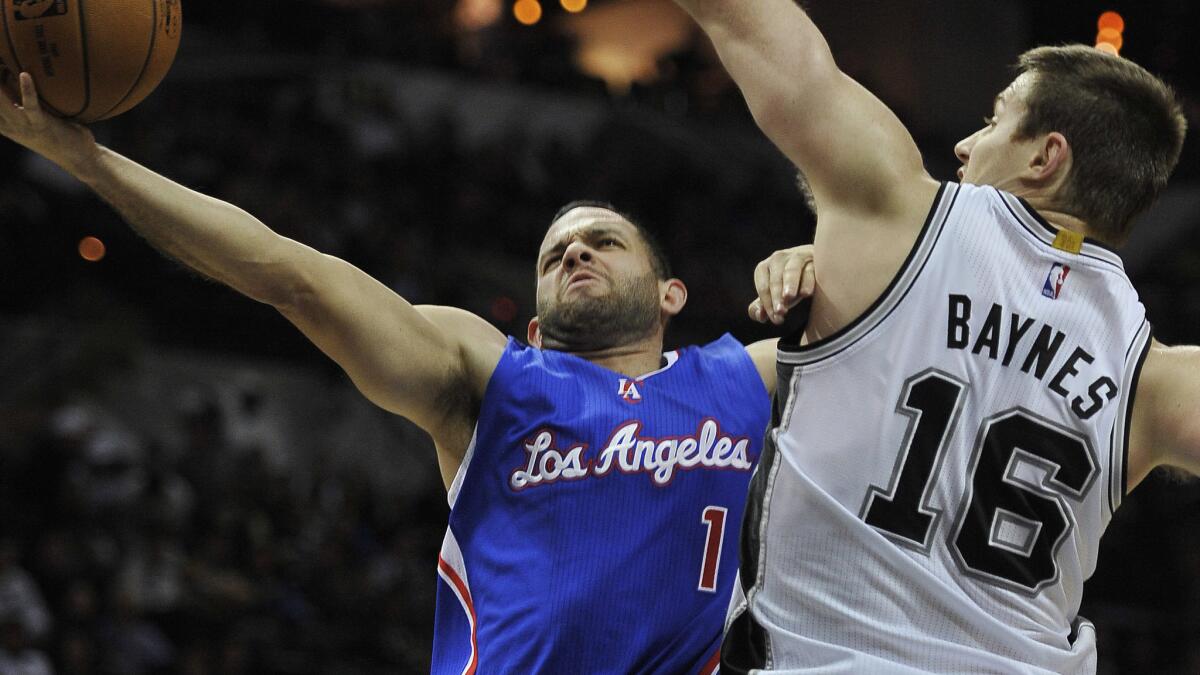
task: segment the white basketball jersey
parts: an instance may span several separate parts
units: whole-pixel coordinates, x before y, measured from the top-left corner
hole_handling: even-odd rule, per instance
[[[754,480],[743,530],[741,579],[723,649],[722,672],[773,671],[995,673],[1074,673],[1095,671],[1095,628],[1077,615],[1084,581],[1094,572],[1099,540],[1124,493],[1127,429],[1137,375],[1151,338],[1145,312],[1115,252],[1069,232],[1058,233],[1023,202],[991,187],[944,184],[914,249],[889,288],[863,316],[835,335],[805,347],[781,347],[774,426]]]

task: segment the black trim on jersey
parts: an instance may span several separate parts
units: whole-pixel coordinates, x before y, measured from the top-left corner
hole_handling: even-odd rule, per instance
[[[1125,454],[1124,448],[1127,444],[1127,430],[1130,418],[1125,408],[1127,400],[1125,393],[1136,386],[1138,363],[1134,362],[1134,373],[1128,373],[1134,349],[1138,347],[1143,331],[1148,328],[1148,323],[1144,318],[1125,352],[1122,362],[1123,366],[1117,416],[1110,431],[1108,452],[1109,462],[1109,484],[1107,492],[1108,513],[1113,517],[1126,492],[1125,471],[1124,461],[1118,458],[1118,453]],[[1121,432],[1118,439],[1118,428]]]
[[[746,598],[726,631],[721,648],[721,672],[740,675],[767,666],[769,649],[767,631],[755,620],[749,606],[755,587],[759,585],[760,554],[763,548],[761,533],[767,498],[778,456],[774,433],[784,423],[799,374],[797,366],[776,362],[778,384],[772,406],[771,422],[767,430],[757,466],[750,482],[739,538],[739,576],[742,593]]]
[[[771,472],[774,467],[778,452],[774,439],[774,431],[779,428],[790,396],[783,392],[791,392],[791,378],[795,376],[795,367],[777,363],[778,384],[773,402],[771,423],[767,430],[757,467],[751,479],[741,526],[741,539],[739,551],[739,575],[744,593],[748,593],[757,583],[759,556],[762,543],[760,539],[762,513]]]
[[[724,636],[720,652],[720,672],[727,675],[747,675],[753,670],[765,668],[767,664],[766,630],[754,620],[748,607],[744,607],[740,613],[734,618]]]
[[[801,347],[804,334],[810,319],[812,302],[812,298],[806,298],[787,313],[783,326],[784,334],[779,341],[779,348],[789,350]]]
[[[869,308],[844,327],[830,335],[807,345],[800,345],[797,340],[795,346],[785,345],[781,339],[779,346],[780,351],[799,353],[811,350],[838,339],[858,326],[874,313],[889,297],[916,256],[934,219],[935,214],[940,206],[947,184],[941,184],[930,208],[925,221],[907,257],[892,279],[887,287],[876,299]]]
[[[1011,205],[1004,195],[1009,194],[1020,204],[1027,215],[1044,230],[1044,233],[1051,237],[1057,237],[1059,230],[1045,220],[1040,214],[1021,198],[1011,194],[1002,192],[996,188],[992,188],[996,193],[1001,202],[1019,225],[1040,241],[1053,248],[1053,241],[1047,241],[1029,226],[1023,218],[1013,210]],[[1124,272],[1123,264],[1120,260],[1119,254],[1108,246],[1093,239],[1084,237],[1084,246],[1095,246],[1118,259],[1114,261],[1083,248],[1078,254],[1072,254],[1105,263]]]
[[[842,339],[872,318],[885,304],[889,302],[925,245],[927,238],[934,226],[935,217],[941,209],[946,191],[953,188],[955,192],[945,209],[942,224],[946,222],[955,204],[959,193],[957,183],[951,188],[949,183],[942,183],[931,206],[926,219],[907,257],[885,289],[867,309],[847,325],[830,335],[806,345],[786,344],[781,340],[778,346],[779,355],[803,355],[825,347]],[[914,275],[912,281],[895,300],[892,309],[877,319],[881,322],[887,318],[905,298],[927,263],[945,227],[938,229],[937,237],[929,247],[929,252]],[[840,353],[858,340],[854,340],[832,354],[826,355],[822,359],[829,358]]]
[[[1125,418],[1124,437],[1122,441],[1122,454],[1120,464],[1120,479],[1121,494],[1124,496],[1128,494],[1128,465],[1129,439],[1132,417],[1138,384],[1142,368],[1147,357],[1153,341],[1152,331],[1147,337],[1134,370],[1131,387],[1128,393],[1128,404],[1124,412]]]
[[[1053,236],[1057,236],[1059,230],[1052,225],[1033,207],[1023,198],[1017,195],[1013,195],[1031,216]],[[1090,237],[1084,237],[1084,243],[1090,245],[1096,246],[1115,254],[1119,255],[1118,251],[1101,241]]]

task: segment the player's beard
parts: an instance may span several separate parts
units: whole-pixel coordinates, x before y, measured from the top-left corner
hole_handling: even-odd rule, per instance
[[[559,297],[555,303],[538,298],[538,315],[543,347],[563,351],[595,351],[632,343],[654,333],[661,319],[658,286],[653,273],[638,277],[626,277],[613,280],[609,292],[598,296],[583,294],[569,300]]]

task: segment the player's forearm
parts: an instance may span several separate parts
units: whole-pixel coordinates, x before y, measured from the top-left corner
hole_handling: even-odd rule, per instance
[[[86,184],[117,211],[129,225],[155,248],[206,276],[225,284],[254,299],[272,304],[283,302],[288,294],[287,257],[303,247],[276,234],[251,215],[233,205],[186,188],[104,147],[97,146],[97,151],[86,159],[65,164],[65,168]]]

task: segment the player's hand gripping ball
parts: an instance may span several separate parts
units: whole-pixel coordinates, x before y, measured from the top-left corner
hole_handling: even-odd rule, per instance
[[[182,27],[182,0],[0,0],[0,82],[12,92],[18,72],[29,72],[35,80],[43,109],[84,124],[117,116],[139,103],[155,89],[172,65],[179,44]]]

